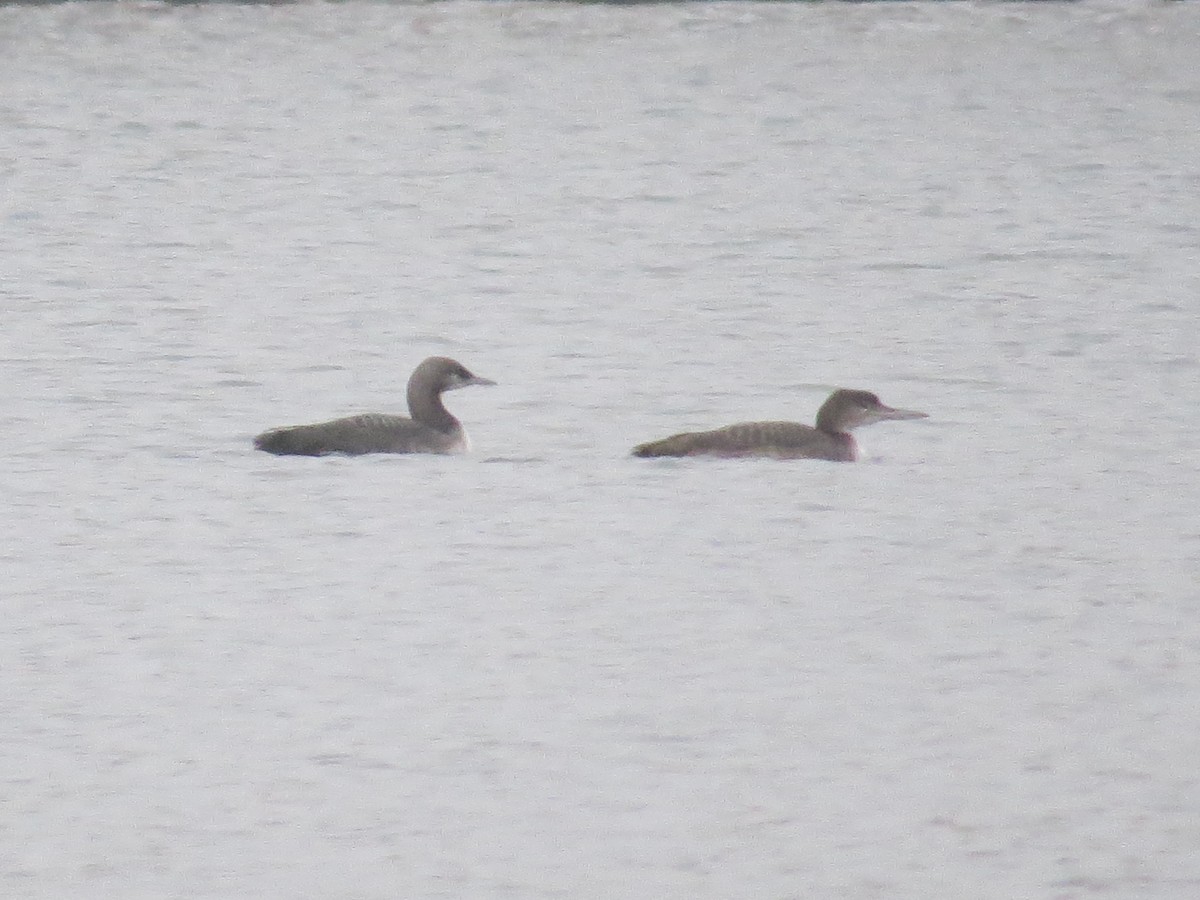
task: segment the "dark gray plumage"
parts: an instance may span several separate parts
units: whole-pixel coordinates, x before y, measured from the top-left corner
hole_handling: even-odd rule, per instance
[[[414,370],[408,382],[406,395],[411,418],[386,414],[362,414],[314,424],[276,428],[258,435],[254,440],[255,448],[272,454],[316,456],[339,453],[353,455],[372,453],[423,453],[446,454],[466,452],[469,448],[468,438],[461,424],[444,406],[441,396],[444,392],[472,385],[494,385],[493,381],[476,376],[456,361],[443,357],[432,357],[425,360]]]
[[[792,422],[778,421],[739,423],[711,431],[684,433],[634,447],[632,454],[639,457],[675,457],[703,455],[730,458],[736,457],[807,458],[837,461],[856,461],[860,454],[850,430],[879,421],[925,418],[925,413],[886,407],[873,392],[840,389],[833,392],[819,410],[815,427]]]

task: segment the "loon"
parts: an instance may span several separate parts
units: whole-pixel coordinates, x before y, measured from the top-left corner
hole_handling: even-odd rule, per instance
[[[833,392],[818,411],[815,428],[799,423],[780,421],[738,423],[711,431],[684,433],[636,446],[631,453],[638,457],[674,457],[703,455],[727,458],[744,457],[765,457],[781,459],[805,458],[852,462],[859,458],[859,448],[849,431],[878,421],[927,418],[927,413],[891,408],[883,404],[875,394],[860,390],[837,389]]]
[[[468,438],[461,424],[442,404],[441,393],[473,385],[495,385],[493,381],[474,375],[458,362],[444,357],[430,357],[420,363],[409,378],[406,395],[411,418],[386,414],[362,414],[320,423],[277,428],[262,433],[254,439],[254,448],[277,455],[319,456],[336,453],[354,455],[373,453],[420,453],[449,454],[466,452],[469,448]]]

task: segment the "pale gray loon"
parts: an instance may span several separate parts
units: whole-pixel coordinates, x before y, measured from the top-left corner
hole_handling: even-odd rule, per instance
[[[419,364],[408,380],[406,395],[411,418],[387,414],[361,414],[320,423],[277,428],[262,433],[254,439],[254,448],[277,455],[323,456],[328,454],[409,453],[454,454],[469,450],[469,442],[463,426],[444,406],[441,396],[444,392],[474,385],[495,385],[493,381],[474,375],[458,362],[444,357],[429,357]]]
[[[775,421],[738,423],[711,431],[684,433],[636,446],[631,453],[639,457],[711,456],[728,458],[743,457],[766,457],[782,459],[810,458],[837,461],[856,461],[859,457],[859,449],[850,430],[880,421],[927,418],[927,413],[887,407],[875,394],[866,391],[841,389],[833,392],[820,408],[815,427],[793,422]]]

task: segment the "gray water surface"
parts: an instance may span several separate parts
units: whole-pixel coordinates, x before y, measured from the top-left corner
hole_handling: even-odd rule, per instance
[[[0,7],[0,431],[5,439],[0,530],[0,894],[13,897],[206,898],[1180,898],[1200,897],[1200,467],[1196,455],[1200,276],[1200,5],[1181,3],[668,4],[633,7],[520,3],[209,5],[98,3]],[[500,387],[449,395],[476,448],[470,457],[273,458],[249,448],[260,429],[366,411],[401,411],[409,371],[430,354],[452,355]],[[862,387],[931,418],[866,429],[862,464],[631,460],[635,442],[755,418],[810,420],[832,386]]]

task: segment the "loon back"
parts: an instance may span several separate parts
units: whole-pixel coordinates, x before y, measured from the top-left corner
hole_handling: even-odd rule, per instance
[[[441,431],[403,416],[379,414],[363,414],[320,423],[279,428],[268,431],[255,438],[254,445],[256,449],[277,455],[322,456],[332,454],[360,455],[370,453],[453,453],[466,451],[468,447],[466,434],[456,421],[448,431]]]
[[[855,442],[849,434],[829,434],[799,423],[780,421],[740,423],[709,431],[684,433],[636,446],[632,452],[637,457],[674,457],[702,455],[728,458],[761,457],[782,459],[813,458],[852,462],[856,457]]]

